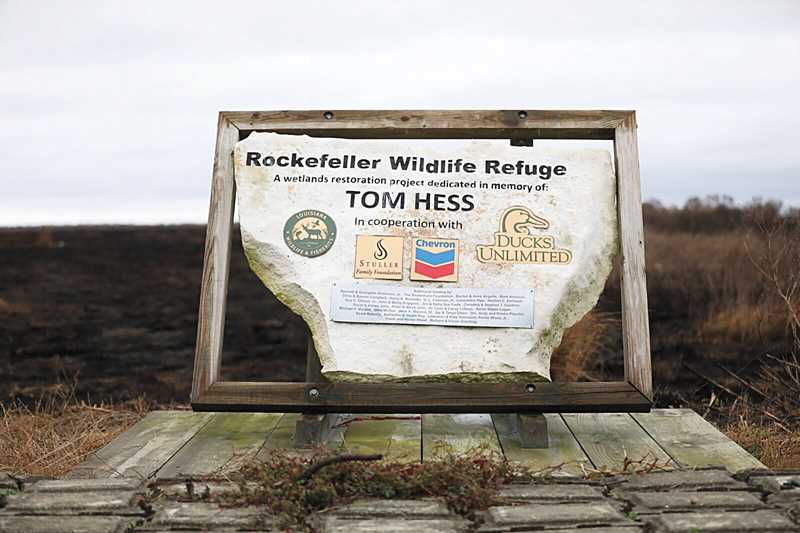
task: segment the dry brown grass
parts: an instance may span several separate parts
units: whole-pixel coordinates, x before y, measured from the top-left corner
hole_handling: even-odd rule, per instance
[[[663,395],[661,405],[687,405],[710,417],[734,439],[771,467],[800,467],[800,263],[800,210],[784,210],[775,202],[756,202],[740,208],[724,197],[689,201],[684,208],[666,208],[653,203],[644,206],[647,258],[647,279],[655,373],[654,380]],[[621,360],[618,329],[595,324],[595,311],[571,329],[553,359],[553,376],[559,380],[585,379],[589,376],[610,377],[596,362]],[[599,307],[610,316],[618,316],[619,276],[614,272]],[[700,375],[710,378],[705,385],[696,385]],[[686,364],[699,371],[697,375],[687,373]]]
[[[619,357],[619,351],[615,345],[616,337],[615,333],[621,327],[619,318],[613,314],[593,309],[565,333],[561,343],[553,355],[551,372],[554,380],[559,381],[581,381],[598,379],[598,375],[602,373],[602,364],[610,357]]]
[[[785,429],[770,420],[766,420],[755,411],[747,407],[738,410],[738,414],[729,422],[721,428],[723,432],[767,466],[774,469],[789,468],[798,468],[800,464],[800,428],[796,427]]]
[[[707,342],[714,342],[727,341],[741,343],[757,343],[765,340],[778,338],[788,333],[785,315],[772,305],[741,302],[725,308],[710,312],[709,316],[698,324],[696,331]]]
[[[786,333],[786,314],[776,294],[772,291],[753,264],[748,254],[762,254],[767,246],[763,240],[754,238],[750,241],[750,253],[746,248],[747,234],[743,228],[733,228],[721,234],[703,234],[671,233],[653,229],[647,232],[647,270],[648,294],[654,319],[665,318],[679,318],[684,320],[687,332],[702,340],[724,340],[758,342],[778,338]]]
[[[30,306],[26,304],[16,304],[8,301],[7,299],[0,297],[0,316],[4,315],[21,314],[26,314],[30,312]]]
[[[645,207],[648,294],[655,321],[660,317],[679,318],[685,321],[687,332],[698,340],[712,344],[726,341],[763,345],[781,344],[788,349],[791,345],[793,319],[800,304],[800,275],[797,266],[800,261],[800,210],[781,210],[780,204],[773,202],[755,202],[745,207],[734,207],[729,199],[712,197],[702,201],[694,199],[682,209],[668,208],[651,205]]]
[[[82,401],[76,401],[68,388],[62,386],[59,391],[50,394],[30,406],[19,403],[0,405],[0,471],[16,474],[37,475],[52,477],[61,476],[80,463],[90,454],[109,442],[145,415],[149,407],[148,403],[141,399],[118,404],[92,404]]]

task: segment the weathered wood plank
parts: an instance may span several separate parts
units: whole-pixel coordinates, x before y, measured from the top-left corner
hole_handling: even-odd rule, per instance
[[[242,458],[254,456],[261,447],[280,419],[281,414],[245,413],[216,413],[208,423],[156,473],[159,479],[166,479],[205,475],[235,466]]]
[[[67,478],[93,478],[130,477],[149,478],[189,441],[194,435],[210,421],[212,415],[208,413],[196,413],[185,411],[154,411],[107,445],[95,453],[85,462],[74,469],[68,474]]]
[[[617,191],[621,260],[620,264],[624,363],[625,379],[634,386],[648,398],[652,398],[652,378],[648,306],[646,285],[644,241],[636,118],[634,113],[630,113],[616,129],[614,147],[617,178]]]
[[[244,133],[251,130],[272,131],[282,133],[300,133],[316,136],[359,138],[534,138],[613,139],[613,130],[632,112],[628,111],[522,110],[332,110],[328,111],[290,111],[226,112],[222,114]]]
[[[252,130],[243,125],[241,132],[244,139],[251,131],[260,131],[278,133],[288,135],[307,135],[311,137],[337,138],[348,139],[419,139],[423,140],[434,139],[497,139],[506,140],[510,139],[523,140],[556,140],[560,139],[579,140],[613,140],[613,130],[586,128],[544,128],[540,129],[526,128],[481,129],[469,128],[436,129],[420,128],[391,128],[357,129],[352,128],[298,129],[268,128]]]
[[[294,448],[293,440],[296,424],[302,415],[301,413],[284,413],[280,418],[273,430],[262,445],[261,449],[257,452],[256,459],[264,460],[270,453],[276,450],[293,450]],[[294,450],[302,455],[307,455],[311,453],[311,450]]]
[[[701,417],[690,409],[659,409],[647,414],[637,414],[632,416],[682,467],[721,466],[732,472],[753,468],[766,468],[763,464]]]
[[[497,414],[492,416],[497,433],[504,455],[508,460],[521,463],[536,471],[548,470],[559,465],[563,465],[554,471],[554,475],[579,475],[583,473],[582,465],[592,468],[592,464],[562,419],[558,414],[545,414],[548,432],[549,447],[544,449],[525,449],[521,447],[521,438],[514,429],[514,425],[509,414]]]
[[[403,418],[386,419],[365,417],[356,417],[342,421],[346,424],[343,447],[350,453],[367,454],[383,454],[385,459],[402,462],[419,462],[421,458],[421,418],[417,415],[389,415]]]
[[[651,403],[628,382],[536,383],[531,393],[524,384],[492,383],[301,383],[279,382],[217,382],[208,389],[200,402],[193,402],[194,409],[219,411],[240,410],[276,412],[398,413],[442,412],[457,413],[494,412],[567,412],[614,411],[618,412],[649,411]],[[312,398],[309,394],[312,388],[319,393]]]
[[[442,455],[452,453],[456,454],[479,448],[483,448],[488,451],[503,454],[490,414],[423,414],[422,419],[422,461],[430,460]]]
[[[626,456],[629,460],[651,462],[658,459],[660,466],[667,462],[672,464],[671,459],[658,444],[639,425],[630,415],[617,413],[593,414],[563,414],[562,418],[596,468],[615,470],[623,468]]]
[[[239,135],[238,129],[221,113],[219,117],[216,149],[212,179],[211,196],[205,246],[198,321],[193,378],[191,397],[193,401],[200,399],[208,387],[219,379],[226,309],[235,195],[235,185],[233,171],[233,150]]]

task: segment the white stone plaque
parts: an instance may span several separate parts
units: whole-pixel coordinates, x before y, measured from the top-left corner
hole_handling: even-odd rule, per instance
[[[407,286],[348,283],[335,283],[332,290],[331,319],[336,322],[481,327],[533,328],[533,289],[521,289],[507,288],[503,289]]]
[[[617,249],[616,181],[609,150],[514,147],[500,141],[457,141],[436,145],[427,142],[330,139],[256,132],[237,143],[234,155],[237,202],[244,250],[251,267],[272,293],[308,323],[325,377],[333,381],[457,381],[526,382],[549,379],[550,357],[565,331],[595,305],[610,272]],[[431,316],[441,316],[440,307],[426,308],[425,325],[410,322],[409,308],[387,320],[385,310],[354,322],[333,287],[351,283],[370,288],[392,286],[394,295],[439,290],[450,298],[469,290],[476,294],[512,294],[518,290],[527,291],[533,307],[521,303],[534,317],[505,318],[502,325],[483,321],[467,324],[430,325]],[[461,305],[459,309],[476,313],[478,309]]]

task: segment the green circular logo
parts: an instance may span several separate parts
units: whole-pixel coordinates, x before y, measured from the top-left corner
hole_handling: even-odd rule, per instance
[[[325,253],[333,246],[336,236],[336,226],[333,220],[326,214],[317,210],[310,209],[297,212],[286,221],[283,234],[285,242],[292,252],[307,257],[316,257]]]

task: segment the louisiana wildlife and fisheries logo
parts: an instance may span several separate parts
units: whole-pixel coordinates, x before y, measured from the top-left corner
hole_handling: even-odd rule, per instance
[[[284,241],[291,251],[299,255],[311,258],[320,256],[330,250],[336,240],[336,226],[333,220],[326,213],[313,209],[308,209],[297,212],[286,221],[283,233]]]
[[[550,228],[549,221],[537,215],[527,208],[520,206],[513,206],[504,211],[499,224],[499,231],[495,233],[494,244],[476,245],[477,259],[483,263],[516,264],[567,264],[571,262],[572,254],[568,249],[557,249],[554,236],[539,233]]]
[[[454,282],[458,280],[459,241],[455,239],[448,239],[421,237],[415,237],[413,241],[413,264],[410,276],[411,280],[422,281]]]

